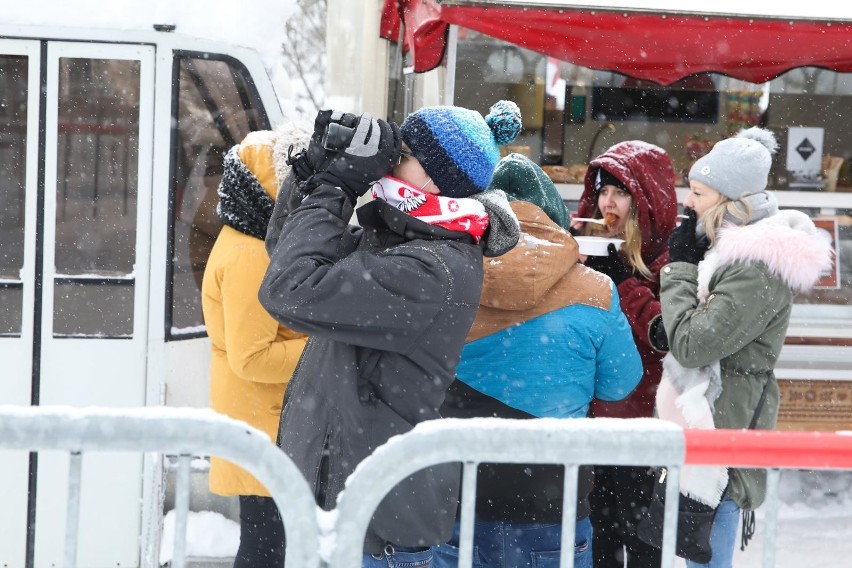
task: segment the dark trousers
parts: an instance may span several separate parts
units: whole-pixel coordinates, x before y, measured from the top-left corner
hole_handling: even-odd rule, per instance
[[[590,516],[594,530],[593,537],[594,568],[623,568],[626,553],[628,568],[658,568],[661,563],[661,551],[640,541],[636,535],[636,527],[649,504],[655,479],[647,467],[608,467],[595,466],[594,471],[594,487],[590,497],[591,512]]]
[[[285,533],[283,523],[276,505],[273,499],[269,497],[251,496],[239,496],[241,528],[240,543],[234,563],[234,568],[283,568],[285,553]]]

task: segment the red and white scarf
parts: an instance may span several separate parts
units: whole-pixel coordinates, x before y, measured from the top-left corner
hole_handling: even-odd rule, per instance
[[[478,243],[489,225],[489,216],[484,206],[477,200],[466,198],[455,198],[425,193],[394,177],[386,176],[377,181],[372,187],[372,194],[374,198],[383,200],[400,210],[424,222],[450,230],[467,233]]]

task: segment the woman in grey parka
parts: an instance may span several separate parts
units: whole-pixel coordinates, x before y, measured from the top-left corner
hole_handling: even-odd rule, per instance
[[[775,429],[780,396],[773,370],[783,344],[795,295],[811,288],[831,260],[831,247],[807,216],[796,210],[779,211],[774,196],[765,191],[772,155],[778,146],[772,133],[760,128],[751,128],[716,144],[710,152],[695,163],[689,173],[690,191],[683,203],[689,215],[669,240],[670,263],[661,272],[662,316],[670,347],[657,396],[657,415],[690,428],[748,429],[765,388],[765,397],[755,428]],[[704,566],[687,560],[687,567],[706,566],[716,568],[731,567],[740,510],[754,510],[765,497],[765,470],[684,467],[681,476],[681,493],[711,506],[719,506],[711,536],[712,560]]]

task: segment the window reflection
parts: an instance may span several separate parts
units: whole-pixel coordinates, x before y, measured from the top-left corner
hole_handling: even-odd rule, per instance
[[[130,337],[133,329],[133,277],[136,254],[137,182],[140,82],[140,62],[124,60],[61,58],[59,62],[59,108],[58,112],[55,265],[57,279],[54,283],[54,336]]]
[[[24,258],[24,212],[26,188],[25,183],[27,130],[28,60],[23,56],[0,55],[0,336],[19,336],[21,332],[23,285],[20,274]]]
[[[837,210],[821,201],[821,207],[798,207],[814,218],[826,213],[838,216],[837,248],[840,271],[840,289],[817,289],[796,298],[795,317],[852,320],[852,216],[848,210],[852,188],[852,123],[847,119],[852,113],[852,74],[808,67],[791,70],[765,84],[756,84],[713,73],[697,74],[667,86],[637,80],[615,73],[598,71],[551,58],[471,30],[459,28],[454,104],[487,113],[489,105],[504,97],[518,102],[524,116],[524,128],[512,147],[540,164],[557,184],[571,184],[579,193],[588,161],[616,143],[637,138],[665,148],[675,164],[677,187],[685,187],[687,174],[693,162],[707,152],[715,142],[752,125],[762,125],[774,131],[781,147],[770,170],[769,189],[778,191],[780,200],[786,190],[838,192]],[[822,177],[808,189],[795,184],[793,175],[786,171],[789,128],[804,126],[824,129]],[[543,97],[537,85],[555,85],[564,82],[564,105],[554,104],[553,98],[563,96],[563,91],[546,88]],[[811,204],[807,199],[797,198],[795,206]],[[536,119],[545,111],[544,125]],[[576,203],[568,203],[570,211],[576,210]]]
[[[76,279],[59,279],[55,280],[54,305],[54,337],[72,337],[131,338],[133,329],[134,288],[132,279]]]
[[[222,174],[222,159],[225,152],[252,131],[271,128],[248,73],[237,61],[212,59],[207,56],[182,55],[177,58],[179,74],[177,90],[176,145],[173,158],[171,269],[170,336],[193,337],[203,332],[200,292],[201,282],[207,259],[221,227],[215,212],[218,201],[217,190]]]
[[[836,212],[838,240],[833,239],[834,235],[830,235],[837,254],[835,261],[839,268],[839,287],[816,288],[805,294],[800,294],[796,299],[796,303],[805,304],[818,304],[836,306],[852,306],[852,253],[852,210],[839,210]],[[818,219],[822,217],[818,209],[801,209],[812,217]],[[831,317],[831,313],[819,314],[822,317]],[[815,306],[807,306],[807,310],[813,310]],[[808,313],[811,318],[818,314]],[[833,285],[830,280],[824,284]]]

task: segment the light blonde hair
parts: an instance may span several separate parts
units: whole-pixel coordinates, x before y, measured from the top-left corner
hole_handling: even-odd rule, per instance
[[[744,225],[750,220],[752,213],[752,208],[748,201],[742,199],[732,200],[723,194],[721,201],[707,210],[699,221],[703,226],[711,245],[715,245],[717,238],[717,231],[721,226],[727,217],[732,217],[740,221]]]
[[[625,228],[623,249],[628,262],[632,269],[647,279],[652,279],[652,273],[645,263],[641,256],[642,242],[641,231],[639,227],[637,209],[635,201],[631,197],[631,203]],[[601,225],[587,223],[584,232],[587,235],[594,235],[606,229]],[[602,218],[602,213],[596,204],[593,218]]]

